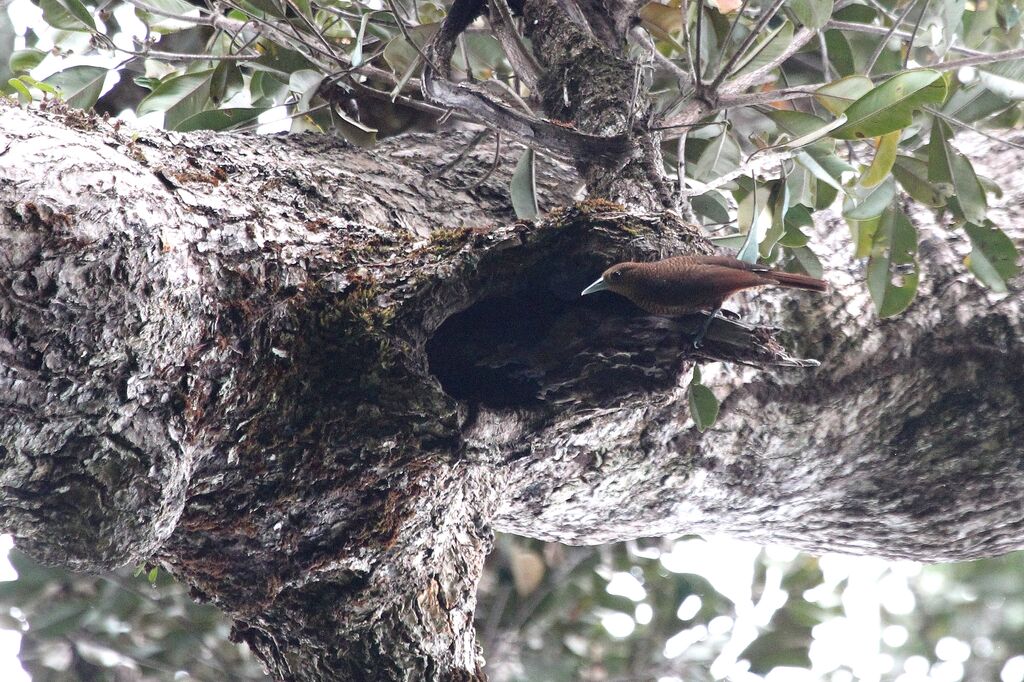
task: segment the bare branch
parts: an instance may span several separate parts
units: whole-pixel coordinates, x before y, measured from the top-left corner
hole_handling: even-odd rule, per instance
[[[978,127],[944,113],[931,107],[925,106],[924,110],[941,119],[949,123],[965,129],[969,130],[998,143],[1007,145],[1019,149],[1024,149],[1024,145],[992,134]]]
[[[531,52],[515,29],[514,20],[506,0],[489,0],[490,11],[489,16],[489,22],[495,36],[501,45],[515,72],[531,91],[535,91],[538,79],[542,69]]]
[[[913,48],[913,44],[926,12],[927,12],[930,0],[925,0],[925,4],[915,22],[913,29],[907,42],[907,50],[903,60],[903,68],[906,69],[909,62],[911,52]],[[868,70],[870,73],[870,66]]]
[[[816,36],[817,32],[806,27],[802,27],[795,35],[784,51],[770,62],[744,75],[732,82],[726,84],[722,89],[722,94],[729,94],[739,92],[753,86],[767,82],[768,76],[788,59],[806,45],[812,38]]]
[[[890,37],[893,36],[899,26],[917,4],[917,0],[912,0],[893,23],[889,30],[884,35],[876,47],[865,69],[865,74],[870,74],[878,60]],[[908,55],[918,28],[920,24],[920,17],[919,20],[915,25],[913,33],[910,35],[908,43]],[[922,12],[920,16],[925,14]]]
[[[599,158],[610,159],[619,158],[629,150],[630,143],[628,135],[603,136],[587,134],[569,127],[561,126],[517,112],[490,97],[479,85],[466,82],[456,84],[443,79],[435,79],[428,67],[424,72],[423,91],[430,100],[464,113],[492,128],[510,134],[527,144],[576,158]]]
[[[977,66],[991,64],[1018,59],[1024,59],[1024,47],[993,53],[984,53],[973,56],[930,64],[921,65],[922,68],[944,71],[954,70],[966,66]],[[873,78],[889,78],[901,72],[890,72]]]
[[[880,35],[886,35],[890,34],[890,29],[880,26],[850,22],[831,20],[825,25],[825,30],[831,29]],[[987,53],[965,47],[957,46],[950,46],[950,50],[968,55],[983,55]],[[913,36],[905,31],[895,30],[891,34],[905,40]]]
[[[737,62],[747,51],[767,24],[781,9],[786,0],[776,0],[769,8],[763,12],[759,20],[740,46],[729,58],[709,87],[710,91],[715,92],[732,70]]]
[[[805,98],[814,96],[816,90],[828,84],[826,82],[812,84],[779,89],[720,97],[716,111],[744,106],[749,106]]]
[[[691,76],[687,71],[665,56],[658,50],[647,32],[643,29],[639,27],[633,27],[632,32],[633,36],[653,58],[657,64],[673,74],[677,81],[680,91],[684,91],[692,87],[693,83]]]
[[[734,170],[705,183],[690,179],[686,180],[689,187],[680,193],[684,197],[699,195],[718,188],[741,176],[748,175],[755,175],[799,154],[803,150],[797,149],[761,154]]]

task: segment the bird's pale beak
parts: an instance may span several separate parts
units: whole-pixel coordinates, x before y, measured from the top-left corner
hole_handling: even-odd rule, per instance
[[[602,277],[587,287],[582,291],[581,296],[589,294],[608,289],[608,285]]]

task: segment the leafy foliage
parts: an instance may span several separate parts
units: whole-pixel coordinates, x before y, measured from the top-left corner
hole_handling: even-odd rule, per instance
[[[881,285],[886,242],[870,221],[897,212],[904,196],[953,215],[953,228],[986,225],[987,234],[1000,232],[988,219],[986,195],[993,187],[952,144],[952,127],[1008,127],[1018,123],[1024,91],[1020,12],[1011,0],[969,4],[959,0],[901,3],[896,0],[755,0],[706,3],[648,2],[639,13],[652,42],[631,44],[631,54],[646,74],[667,161],[683,180],[680,189],[703,224],[735,223],[744,252],[798,271],[815,271],[814,242],[792,238],[791,224],[842,199],[856,242],[855,257],[871,257],[869,288],[879,311],[896,315],[912,302],[914,286]],[[49,27],[35,27],[22,39],[0,32],[11,48],[6,89],[24,101],[56,91],[75,107],[100,106],[162,116],[166,128],[228,130],[276,121],[278,127],[336,133],[361,146],[413,126],[437,127],[453,117],[495,125],[472,110],[438,106],[422,94],[424,54],[450,7],[434,0],[389,0],[381,6],[341,0],[232,0],[224,4],[178,0],[115,0],[100,7],[94,0],[36,0]],[[460,38],[451,78],[494,84],[495,102],[516,111],[540,112],[538,97],[519,81],[486,16]],[[993,236],[975,244],[971,269],[985,285],[1001,290],[1017,270],[1017,250],[1009,240]],[[538,200],[529,179],[536,155],[549,151],[533,139],[509,191],[520,217],[536,216]],[[748,169],[754,155],[781,149],[780,163],[758,173]],[[83,35],[90,37],[86,50],[109,57],[107,67],[79,63]],[[131,88],[113,88],[108,71],[141,86],[148,94],[123,96]],[[917,241],[912,221],[899,220],[900,243]],[[684,106],[699,93],[711,104],[697,110]],[[686,131],[684,145],[673,142]]]
[[[888,669],[888,680],[911,664],[931,667],[937,679],[957,679],[949,665],[965,680],[998,680],[1000,671],[1020,653],[1024,635],[1024,597],[1019,588],[1024,552],[975,562],[928,566],[866,558],[829,556],[818,559],[780,548],[763,548],[735,541],[649,540],[598,547],[570,547],[499,535],[481,582],[476,626],[491,679],[497,682],[676,678],[700,682],[727,670],[766,674],[778,667],[795,679],[794,667],[856,680],[862,671]],[[128,679],[143,682],[172,679],[221,681],[266,679],[248,651],[228,641],[229,624],[213,607],[192,605],[183,588],[162,571],[143,570],[134,578],[126,571],[98,578],[39,565],[15,551],[9,556],[19,574],[16,580],[0,583],[1,626],[21,632],[21,663],[38,680]]]
[[[21,632],[21,664],[36,682],[111,679],[149,681],[175,679],[176,671],[187,671],[189,680],[266,680],[261,667],[249,651],[228,641],[230,625],[215,607],[193,603],[183,585],[176,584],[168,574],[151,567],[132,574],[124,570],[102,576],[89,576],[40,565],[16,550],[8,555],[18,579],[0,583],[0,627]]]

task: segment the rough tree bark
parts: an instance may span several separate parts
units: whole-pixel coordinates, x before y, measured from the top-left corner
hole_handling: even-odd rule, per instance
[[[466,144],[465,133],[401,137],[367,153],[324,138],[137,134],[80,113],[4,108],[0,117],[0,526],[39,559],[85,569],[157,560],[236,618],[235,631],[280,679],[483,679],[472,628],[475,584],[494,529],[579,544],[651,535],[715,531],[819,551],[829,549],[929,560],[963,559],[1006,552],[1024,545],[1022,434],[1022,297],[990,295],[964,274],[959,243],[919,214],[926,279],[915,305],[899,319],[877,323],[837,221],[822,225],[820,246],[834,290],[827,296],[760,294],[755,314],[784,328],[795,355],[820,359],[814,370],[788,355],[770,328],[717,322],[699,355],[689,341],[701,320],[650,318],[614,296],[577,297],[608,262],[706,250],[705,242],[670,212],[662,212],[656,187],[627,209],[602,200],[572,206],[564,167],[549,173],[543,190],[559,208],[534,225],[513,220],[500,174],[473,191],[452,180],[425,179]],[[715,382],[724,410],[715,429],[701,435],[689,423],[682,377],[694,359],[730,361]],[[629,200],[647,174],[640,156],[605,193]],[[549,69],[561,43],[535,48]],[[1024,189],[1013,187],[1003,202],[1016,207]],[[490,164],[482,150],[465,172]],[[594,120],[584,131],[610,133]]]

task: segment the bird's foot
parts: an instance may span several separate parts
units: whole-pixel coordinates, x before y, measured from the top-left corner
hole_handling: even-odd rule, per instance
[[[720,308],[709,313],[694,339],[693,344],[694,348],[698,349],[702,348],[705,337],[713,320],[722,312]]]
[[[741,317],[739,313],[735,311],[724,309],[719,309],[719,315],[725,319],[736,321],[740,319]]]

